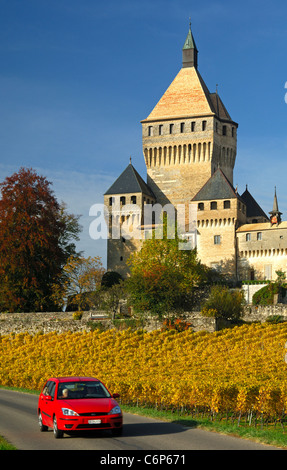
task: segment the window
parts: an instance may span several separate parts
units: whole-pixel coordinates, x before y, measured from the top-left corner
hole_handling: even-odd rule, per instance
[[[230,202],[231,201],[228,200],[224,201],[224,209],[230,209]]]
[[[148,136],[153,136],[153,126],[149,126],[148,129]]]
[[[163,125],[159,125],[159,135],[162,135],[163,127]]]
[[[207,121],[202,121],[202,131],[205,131],[206,129],[206,127]]]
[[[258,232],[257,235],[257,240],[260,241],[262,240],[262,232]]]
[[[211,202],[210,207],[211,210],[216,210],[217,208],[217,202]]]
[[[204,209],[204,203],[198,203],[198,209],[199,211],[203,211]]]
[[[251,241],[251,233],[247,233],[246,236],[246,241]]]
[[[180,126],[180,132],[183,133],[184,133],[185,125],[185,123],[181,123]]]
[[[195,127],[196,123],[194,120],[191,124],[191,132],[194,132],[195,131]]]
[[[137,199],[135,195],[131,196],[131,202],[132,204],[136,204],[136,199]]]
[[[126,200],[125,196],[121,196],[123,197],[120,197],[120,203],[121,205],[125,205],[126,204]]]
[[[169,130],[170,128],[170,134],[174,133],[173,132],[174,126],[174,124],[170,124]]]
[[[227,135],[227,127],[224,125],[222,129],[222,133],[224,137],[225,136]]]
[[[216,245],[220,245],[221,243],[221,236],[219,235],[215,235],[214,238],[214,244]]]
[[[109,206],[112,206],[114,202],[114,197],[110,197],[109,200]]]

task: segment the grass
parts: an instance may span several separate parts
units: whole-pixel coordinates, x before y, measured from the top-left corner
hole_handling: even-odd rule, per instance
[[[5,439],[0,436],[0,450],[17,450],[14,446],[8,443]]]
[[[185,415],[180,413],[169,411],[164,411],[149,407],[144,407],[121,404],[122,411],[129,413],[174,423],[179,424],[188,428],[199,428],[205,430],[233,436],[254,441],[284,449],[287,449],[287,436],[280,425],[274,426],[269,426],[265,425],[262,429],[260,425],[255,427],[243,422],[238,427],[237,420],[235,423],[227,422],[224,420],[216,421],[203,417],[198,417],[194,418],[189,415]],[[0,435],[0,450],[16,450],[16,448],[7,442]],[[24,393],[39,394],[39,391],[13,387],[4,387],[0,386],[0,388],[18,391]]]
[[[126,405],[121,405],[123,411],[130,413],[149,417],[179,424],[188,428],[199,428],[205,430],[250,440],[264,444],[284,449],[287,449],[287,436],[280,425],[274,426],[269,426],[265,425],[262,430],[261,425],[255,426],[250,426],[246,423],[241,422],[240,426],[237,425],[237,421],[234,423],[222,421],[213,421],[208,418],[194,418],[190,416],[170,411],[162,411],[152,408],[148,408]]]

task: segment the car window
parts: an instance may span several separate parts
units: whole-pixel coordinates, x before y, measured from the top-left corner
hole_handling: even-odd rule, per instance
[[[111,396],[108,391],[101,382],[91,381],[74,382],[70,382],[60,383],[58,389],[58,393],[57,395],[58,399],[72,399],[95,398],[107,398]]]
[[[47,396],[52,396],[50,397],[54,398],[55,392],[55,385],[56,385],[54,381],[47,381],[47,382],[44,387],[42,393]]]
[[[55,382],[51,382],[49,389],[50,393],[49,393],[52,398],[54,398],[55,392],[55,388],[56,384]]]

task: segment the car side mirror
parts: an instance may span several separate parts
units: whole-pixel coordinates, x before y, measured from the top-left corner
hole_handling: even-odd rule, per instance
[[[46,395],[48,396],[45,396],[45,400],[50,401],[54,400],[53,399],[50,395]]]
[[[114,398],[115,398],[115,399],[120,397],[120,394],[116,393],[115,393],[111,396]]]

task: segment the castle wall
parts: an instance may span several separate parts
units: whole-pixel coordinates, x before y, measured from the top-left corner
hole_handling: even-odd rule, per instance
[[[241,279],[263,279],[274,280],[277,278],[276,271],[282,271],[287,273],[287,222],[283,222],[278,226],[271,227],[271,223],[259,224],[251,224],[240,228],[237,232],[238,258],[238,268]]]
[[[190,118],[155,121],[142,121],[143,143],[143,151],[147,168],[148,182],[159,203],[164,204],[169,202],[175,205],[189,202],[217,169],[219,165],[232,184],[233,180],[233,171],[236,154],[236,128],[230,124],[225,124],[225,135],[223,135],[223,124],[212,116],[197,116]]]

